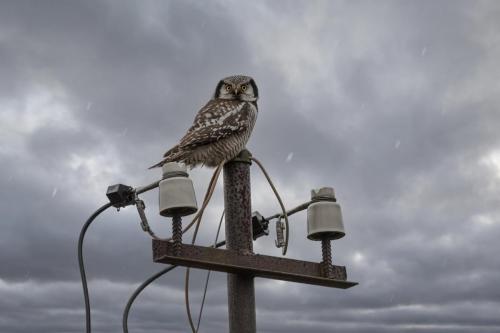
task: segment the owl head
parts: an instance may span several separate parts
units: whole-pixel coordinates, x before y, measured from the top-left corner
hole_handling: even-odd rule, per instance
[[[222,99],[235,100],[239,100],[253,102],[257,101],[258,97],[258,89],[252,77],[241,75],[236,75],[227,77],[219,81],[215,91],[214,98]]]

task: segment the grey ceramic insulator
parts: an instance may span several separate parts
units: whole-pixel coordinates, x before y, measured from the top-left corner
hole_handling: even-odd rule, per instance
[[[182,164],[174,162],[168,162],[170,163],[165,163],[162,167],[163,180],[164,179],[171,178],[177,176],[181,176],[188,177],[187,168],[184,164]]]
[[[311,190],[311,198],[312,200],[316,200],[327,199],[336,200],[335,196],[335,192],[333,188],[331,187],[323,187],[319,189],[315,189]]]
[[[312,190],[311,195],[313,201],[318,200],[309,205],[307,212],[307,228],[308,238],[312,240],[317,240],[328,239],[332,240],[341,238],[345,236],[345,233],[341,209],[339,204],[333,201],[336,197],[332,188],[323,188],[318,190]]]
[[[197,204],[193,184],[187,173],[186,167],[177,163],[166,163],[163,167],[163,179],[159,184],[159,205],[160,215],[170,217],[177,215],[180,216],[184,216],[192,214],[197,211]]]

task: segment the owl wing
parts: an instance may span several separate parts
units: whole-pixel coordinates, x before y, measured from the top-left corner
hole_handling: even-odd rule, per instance
[[[179,143],[180,148],[193,148],[211,143],[243,131],[249,127],[249,120],[250,104],[239,101],[225,100],[215,99],[210,101],[200,110],[195,118],[194,123]]]

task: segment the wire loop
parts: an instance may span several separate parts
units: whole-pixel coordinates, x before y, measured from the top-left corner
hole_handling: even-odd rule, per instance
[[[260,161],[254,157],[250,158],[257,164],[267,180],[277,199],[282,210],[282,215],[285,221],[285,238],[282,250],[282,255],[286,255],[287,250],[289,241],[289,226],[288,215],[284,205],[280,196],[269,175],[264,167]]]

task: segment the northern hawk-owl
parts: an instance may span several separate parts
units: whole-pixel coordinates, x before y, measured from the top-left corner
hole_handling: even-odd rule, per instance
[[[258,109],[257,105],[258,95],[258,89],[253,79],[248,76],[236,75],[224,78],[217,84],[213,98],[203,107],[199,110],[192,125],[179,143],[164,154],[164,159],[150,168],[159,167],[168,162],[181,162],[192,168],[200,164],[210,167],[214,167],[235,157],[245,146],[253,129],[257,117]]]

